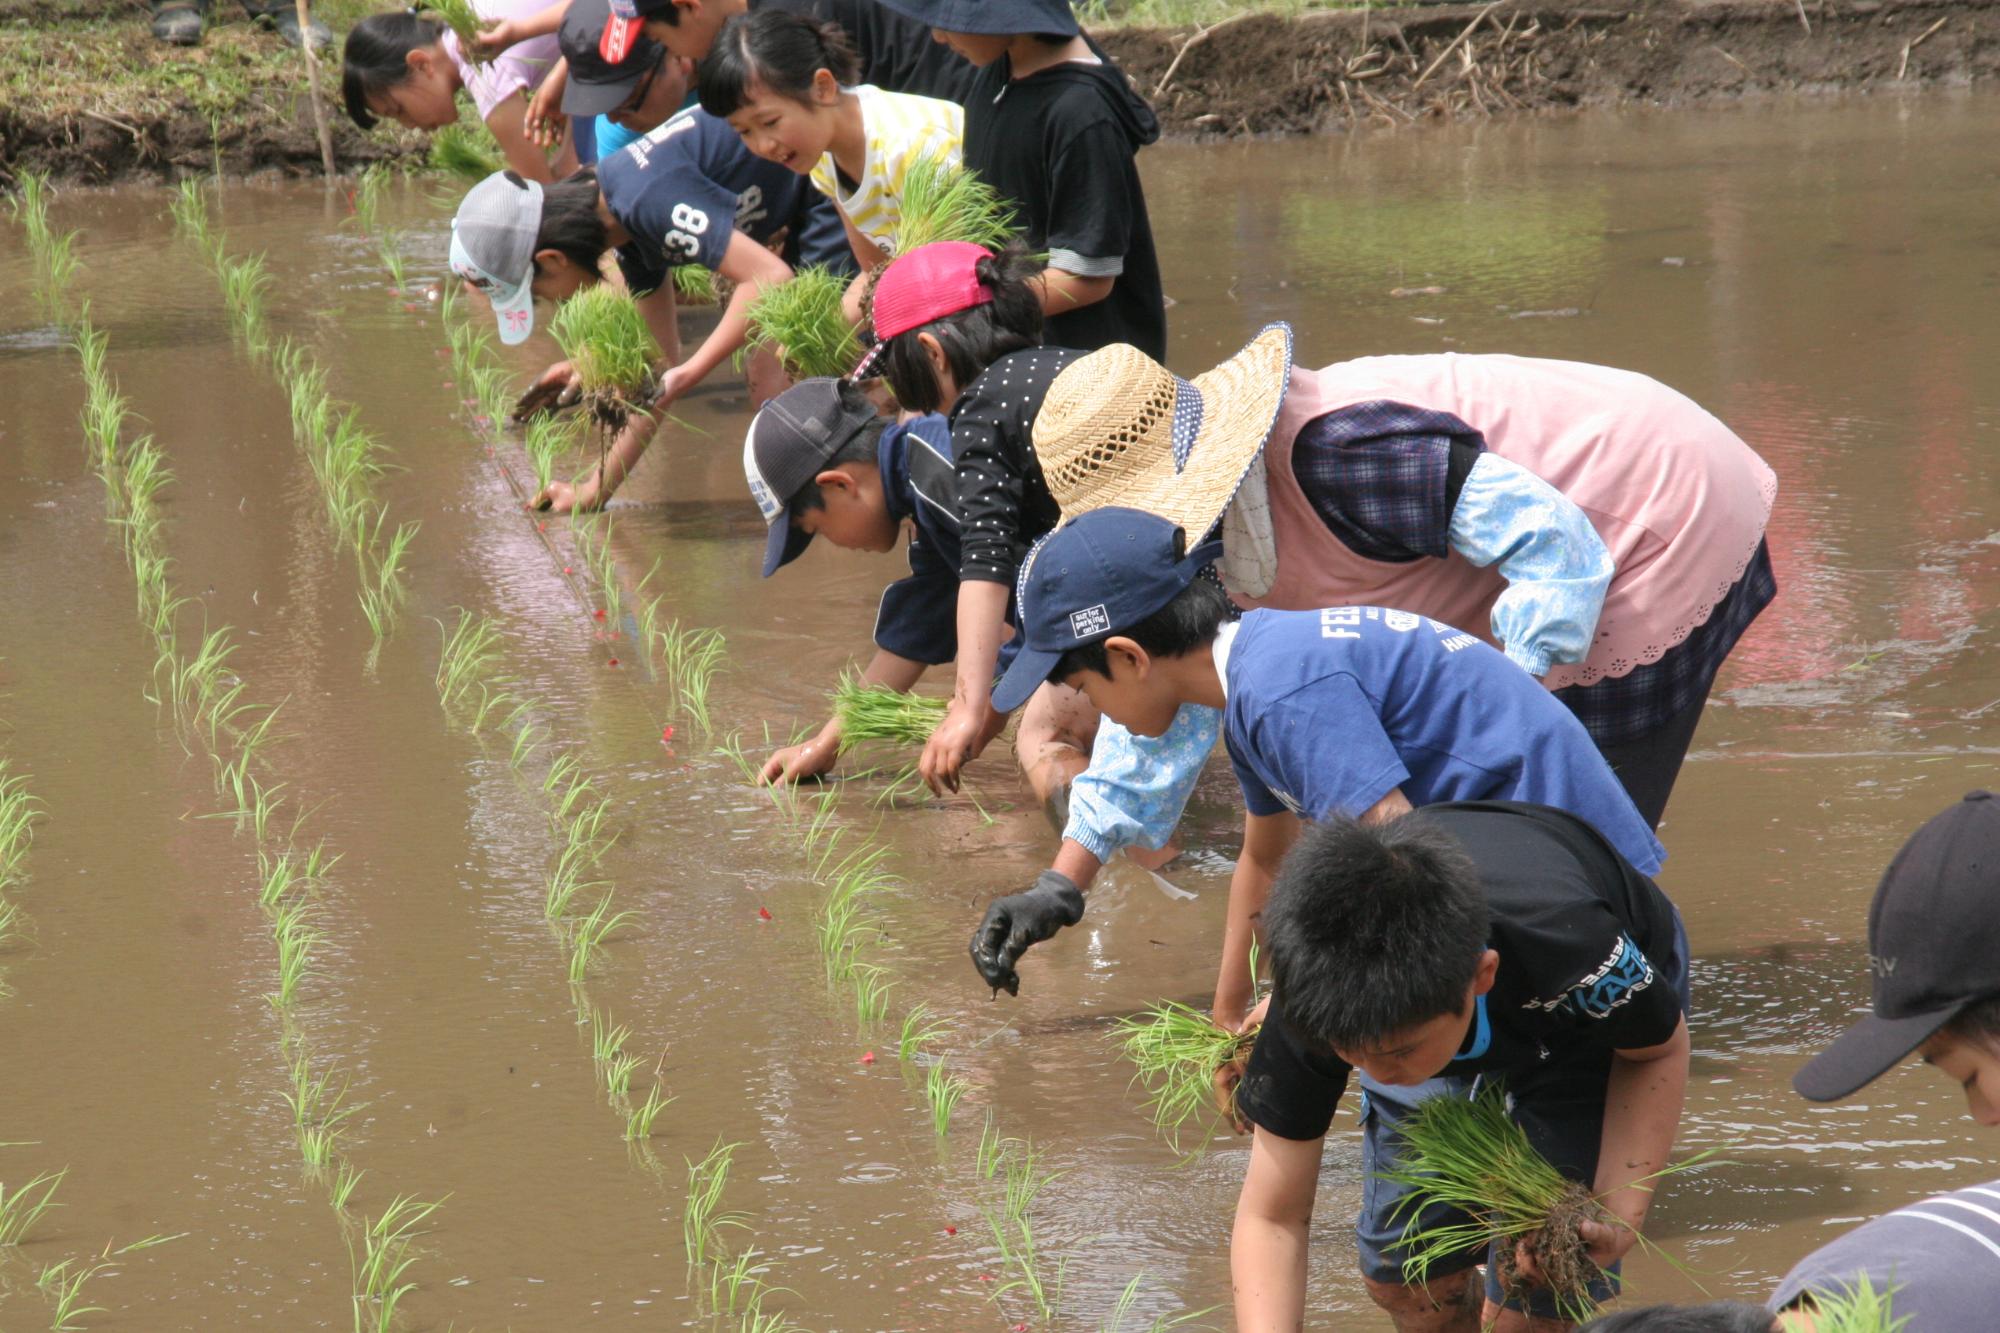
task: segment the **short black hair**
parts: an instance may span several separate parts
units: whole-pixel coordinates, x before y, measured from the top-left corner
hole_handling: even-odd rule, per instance
[[[544,186],[542,211],[534,246],[535,252],[553,248],[587,273],[598,274],[604,253],[609,247],[609,232],[598,212],[599,190],[595,168],[585,166],[562,180]],[[510,170],[508,179],[519,186],[525,183]]]
[[[346,109],[353,122],[366,132],[379,122],[368,106],[368,99],[401,84],[409,76],[408,53],[437,43],[443,35],[444,25],[436,20],[419,17],[416,13],[399,11],[371,14],[357,22],[347,35],[343,49],[342,90]]]
[[[878,416],[844,444],[819,467],[819,472],[857,463],[875,465],[878,459],[880,437],[889,422]],[[792,514],[824,508],[824,496],[816,481],[809,479],[786,500],[788,511]],[[859,389],[845,381],[841,381],[837,390],[844,411],[873,411],[873,407]]]
[[[1685,1307],[1658,1305],[1604,1315],[1582,1326],[1577,1333],[1771,1333],[1776,1325],[1775,1316],[1761,1306],[1728,1301]]]
[[[1141,621],[1113,632],[1131,639],[1153,657],[1180,656],[1213,643],[1222,625],[1236,618],[1238,612],[1220,583],[1208,577],[1198,577],[1171,601]],[[1109,661],[1104,639],[1067,650],[1052,669],[1049,677],[1060,684],[1085,670],[1109,677]]]
[[[670,0],[634,0],[634,8],[642,20],[649,21],[657,19],[671,26],[679,26],[679,8]]]
[[[2000,995],[1984,998],[1963,1009],[1945,1025],[1945,1032],[1953,1037],[1983,1045],[2000,1055]]]
[[[841,86],[853,85],[860,77],[860,62],[844,30],[836,23],[816,23],[802,14],[766,7],[753,13],[734,16],[723,24],[708,55],[700,62],[698,88],[699,105],[712,116],[725,120],[747,102],[753,84],[801,103],[809,100],[817,70],[827,69]]]
[[[902,407],[919,412],[937,412],[947,407],[932,367],[918,339],[927,332],[939,342],[957,385],[961,391],[1003,355],[1042,345],[1044,322],[1043,308],[1031,281],[1046,267],[1040,256],[1032,256],[1018,239],[975,266],[975,277],[995,295],[993,300],[905,331],[888,340],[876,365]],[[865,319],[864,344],[877,341],[872,325],[872,281],[869,287],[870,308]]]
[[[1460,1010],[1488,943],[1489,909],[1475,867],[1454,838],[1418,813],[1369,825],[1347,815],[1335,815],[1308,828],[1286,858],[1263,914],[1263,934],[1287,1022],[1304,1036],[1339,1051],[1365,1050],[1417,1024]]]

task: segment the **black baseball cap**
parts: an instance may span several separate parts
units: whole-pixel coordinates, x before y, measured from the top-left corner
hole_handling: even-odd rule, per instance
[[[2000,997],[2000,798],[1980,789],[1925,823],[1897,852],[1876,890],[1868,920],[1868,961],[1872,983],[1872,1011],[1799,1070],[1792,1083],[1796,1091],[1809,1100],[1828,1103],[1849,1096],[1902,1061],[1961,1012],[1979,1002]]]
[[[1038,541],[1019,572],[1016,599],[1023,647],[992,693],[992,706],[1002,714],[1022,705],[1049,676],[1067,650],[1104,640],[1139,623],[1169,604],[1223,553],[1220,541],[1187,550],[1184,530],[1170,521],[1140,510],[1107,507],[1086,512]]]
[[[659,67],[665,57],[665,49],[635,29],[613,59],[602,53],[600,40],[612,17],[610,0],[572,0],[559,29],[558,42],[569,72],[562,98],[562,111],[568,115],[591,116],[609,113],[624,103],[647,75]]]
[[[751,492],[769,528],[762,575],[767,577],[802,554],[811,541],[811,535],[794,530],[787,501],[824,469],[827,462],[854,438],[881,420],[871,405],[857,393],[842,394],[843,380],[823,377],[804,379],[769,401],[753,419],[745,440],[744,467]]]

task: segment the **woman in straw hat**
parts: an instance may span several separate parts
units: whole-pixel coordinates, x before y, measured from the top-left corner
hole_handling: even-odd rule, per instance
[[[1396,606],[1475,633],[1505,651],[1579,716],[1650,823],[1658,825],[1717,668],[1776,590],[1763,533],[1777,489],[1773,471],[1724,424],[1683,395],[1641,374],[1589,364],[1501,355],[1440,354],[1359,358],[1314,371],[1291,366],[1291,329],[1271,324],[1235,357],[1188,383],[1130,347],[1110,347],[1070,365],[1051,387],[1034,429],[1037,458],[1065,517],[1113,504],[1167,516],[1194,535],[1221,528],[1224,580],[1240,605],[1303,609],[1363,602]]]
[[[1112,505],[1169,517],[1193,539],[1220,529],[1223,580],[1241,606],[1305,609],[1351,604],[1394,606],[1471,632],[1501,648],[1578,716],[1649,824],[1657,828],[1719,665],[1777,590],[1763,533],[1777,487],[1774,474],[1746,444],[1690,399],[1640,374],[1579,363],[1495,355],[1443,354],[1360,358],[1315,371],[1293,367],[1290,327],[1274,322],[1220,367],[1184,382],[1131,346],[1113,345],[1070,363],[1048,388],[1033,428],[1039,468],[1065,517]],[[1082,887],[1125,841],[1156,846],[1177,820],[1201,764],[1127,739],[1096,747],[1053,869]],[[1033,889],[995,901],[979,934],[1019,935],[1014,957],[1041,938]]]

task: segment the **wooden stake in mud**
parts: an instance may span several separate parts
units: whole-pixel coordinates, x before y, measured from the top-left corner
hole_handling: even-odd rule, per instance
[[[308,74],[309,94],[325,176],[330,181],[335,177],[336,169],[331,137],[319,84],[318,59],[312,43],[308,0],[295,0],[296,15]]]

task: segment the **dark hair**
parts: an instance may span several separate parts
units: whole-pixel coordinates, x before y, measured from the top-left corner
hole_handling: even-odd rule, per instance
[[[564,179],[543,187],[542,211],[533,250],[555,249],[571,262],[589,273],[598,273],[604,252],[609,248],[608,232],[597,210],[599,191],[595,169],[585,166]],[[523,184],[511,170],[507,175],[512,183]]]
[[[373,13],[357,22],[346,37],[343,50],[342,89],[347,113],[362,130],[371,130],[378,122],[368,106],[368,99],[402,83],[409,77],[408,53],[437,43],[445,31],[443,23],[408,12]]]
[[[902,407],[919,412],[938,412],[946,408],[933,368],[918,339],[927,332],[939,342],[957,385],[962,391],[990,365],[1008,353],[1042,345],[1044,315],[1039,298],[1030,281],[1046,267],[1039,257],[1030,256],[1024,243],[1017,240],[975,266],[975,277],[995,295],[993,300],[905,331],[888,340],[876,365]],[[873,343],[871,282],[864,341]]]
[[[1660,1305],[1617,1312],[1600,1317],[1581,1327],[1577,1333],[1770,1333],[1776,1325],[1775,1317],[1761,1306],[1726,1301],[1687,1307]]]
[[[679,26],[679,8],[670,0],[634,0],[634,7],[642,20],[649,21],[657,19],[671,26]]]
[[[1992,996],[1976,1002],[1958,1013],[1945,1026],[1945,1032],[1952,1037],[1986,1046],[2000,1054],[2000,996]]]
[[[865,462],[873,467],[882,445],[882,432],[888,428],[888,422],[879,417],[835,451],[833,456],[820,465],[820,472],[855,462]],[[826,496],[820,492],[820,482],[809,480],[786,500],[786,508],[795,514],[826,507]],[[848,397],[848,388],[841,386],[839,396]]]
[[[1152,657],[1181,656],[1213,642],[1221,626],[1237,617],[1237,610],[1219,582],[1200,576],[1170,602],[1138,623],[1115,630],[1118,634],[1132,639]],[[1065,651],[1049,675],[1058,684],[1085,670],[1108,677],[1110,667],[1103,639]]]
[[[835,23],[816,23],[800,14],[766,7],[753,13],[731,17],[722,27],[708,55],[700,62],[698,90],[700,104],[709,114],[724,119],[744,107],[753,85],[802,103],[810,100],[815,74],[821,69],[828,70],[839,84],[850,85],[860,77],[860,62],[844,30]]]
[[[1287,1022],[1302,1034],[1340,1051],[1361,1051],[1417,1024],[1460,1010],[1488,943],[1489,911],[1476,870],[1455,839],[1418,813],[1368,826],[1347,815],[1335,815],[1307,829],[1285,860],[1263,915],[1263,934]]]

